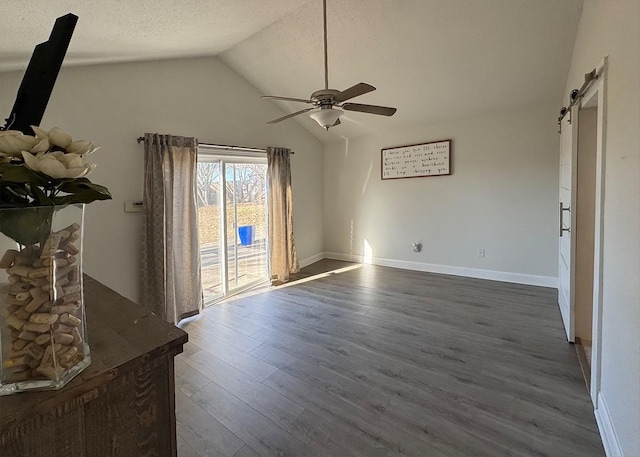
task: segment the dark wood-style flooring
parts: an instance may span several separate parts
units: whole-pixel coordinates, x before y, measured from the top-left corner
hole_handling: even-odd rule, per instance
[[[565,341],[555,289],[521,285],[325,260],[304,269],[295,283],[238,298],[206,309],[200,317],[184,325],[190,340],[183,354],[176,358],[176,402],[179,456],[278,457],[475,456],[541,456],[576,457],[605,456],[574,348]]]

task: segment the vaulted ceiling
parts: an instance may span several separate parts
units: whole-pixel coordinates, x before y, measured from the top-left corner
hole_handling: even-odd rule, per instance
[[[561,100],[583,0],[328,0],[329,84],[331,88],[344,89],[358,82],[367,82],[378,89],[351,101],[397,107],[399,111],[391,118],[352,112],[345,113],[342,124],[326,132],[305,114],[283,122],[299,122],[322,141],[354,137],[387,128],[399,128],[476,115],[554,99]],[[0,19],[0,71],[25,68],[35,44],[47,39],[55,17],[72,12],[80,17],[65,63],[72,65],[210,55],[217,55],[264,94],[307,98],[316,90],[323,88],[322,0],[145,0],[137,1],[103,0],[77,2],[69,0],[35,0],[27,2],[4,2]],[[279,102],[285,114],[305,108],[303,104]]]

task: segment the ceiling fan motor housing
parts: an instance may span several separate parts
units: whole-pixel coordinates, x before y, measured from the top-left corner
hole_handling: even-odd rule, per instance
[[[339,90],[329,89],[322,89],[312,93],[310,98],[316,106],[320,106],[331,105],[335,104],[335,100],[340,92]]]

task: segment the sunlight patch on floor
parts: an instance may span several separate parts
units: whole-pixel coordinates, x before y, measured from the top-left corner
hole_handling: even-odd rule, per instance
[[[276,286],[267,286],[246,292],[236,295],[218,303],[218,304],[229,303],[239,299],[270,292],[276,290],[289,287],[324,278],[336,274],[338,274],[357,269],[362,268],[362,264],[349,265],[349,266],[321,273],[301,279],[295,280]]]

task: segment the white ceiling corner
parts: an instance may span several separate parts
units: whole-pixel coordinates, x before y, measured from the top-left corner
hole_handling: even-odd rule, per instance
[[[216,55],[250,36],[270,24],[304,5],[310,0],[132,0],[86,0],[81,2],[74,0],[32,0],[26,1],[3,2],[0,18],[0,71],[20,69],[25,67],[36,44],[47,40],[56,17],[69,13],[76,14],[79,18],[65,61],[65,65],[77,65],[97,63],[161,59],[193,56]]]

